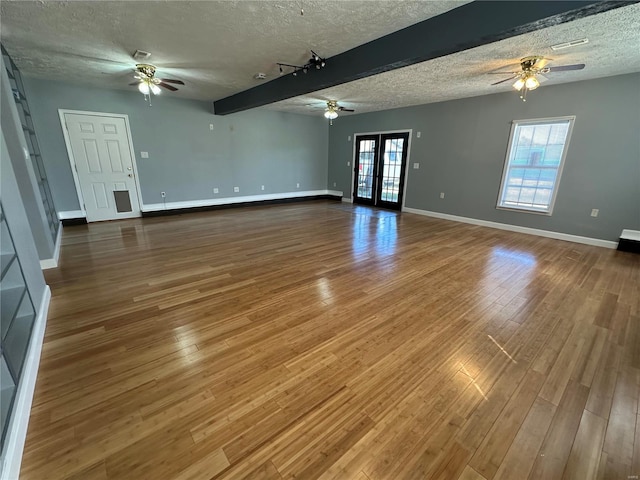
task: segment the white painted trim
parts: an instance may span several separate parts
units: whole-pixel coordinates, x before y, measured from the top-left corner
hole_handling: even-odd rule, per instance
[[[406,163],[404,175],[405,175],[403,186],[403,192],[401,209],[405,207],[408,179],[408,173],[410,165],[411,146],[413,135],[413,128],[407,128],[409,129],[394,130],[363,133],[356,133],[352,134],[353,142],[351,161],[351,181],[350,186],[351,196],[350,194],[351,202],[349,203],[353,203],[354,192],[355,174],[356,139],[357,136],[372,135],[378,135],[400,133],[409,133],[408,139]]]
[[[352,198],[344,197],[342,197],[341,201],[344,203],[353,203],[353,202]]]
[[[58,109],[61,126],[71,168],[79,204],[82,209],[82,215],[79,217],[88,217],[83,207],[84,203],[79,179],[75,165],[75,160],[72,153],[71,144],[66,125],[65,114],[71,114],[117,118],[122,118],[125,123],[125,128],[131,156],[136,188],[136,195],[140,210],[135,212],[135,214],[128,217],[121,216],[113,219],[139,217],[142,211],[143,203],[141,193],[141,188],[137,166],[136,158],[128,115],[124,114],[71,110],[65,109]]]
[[[630,240],[635,241],[640,241],[640,231],[636,231],[628,229],[624,229],[620,235],[620,239]]]
[[[54,247],[53,258],[50,259],[40,260],[40,265],[43,270],[47,269],[56,268],[58,265],[60,251],[61,245],[62,231],[63,227],[60,223],[58,230]]]
[[[330,195],[342,198],[343,192],[339,191],[325,190],[317,190],[315,191],[301,191],[256,195],[197,200],[161,203],[142,205],[143,212],[149,212],[178,209],[203,207],[243,203],[257,202],[269,200],[275,200],[291,198],[325,195]]]
[[[476,225],[539,236],[589,245],[613,249],[617,248],[617,242],[551,231],[496,222],[477,219],[418,209],[406,207],[401,211],[409,213]]]
[[[410,129],[409,132],[405,170],[404,174],[403,191],[401,210],[405,207],[406,203],[407,192],[408,184],[409,172],[411,164],[411,148],[413,136],[413,129]]]
[[[57,267],[58,265],[56,261],[53,258],[49,259],[40,260],[40,266],[42,270],[52,269]]]
[[[82,210],[76,210],[74,211],[59,211],[58,213],[58,217],[60,220],[71,219],[86,218],[86,213]]]
[[[33,397],[40,359],[51,294],[50,288],[46,285],[34,326],[22,374],[17,391],[12,414],[6,437],[6,447],[2,461],[1,480],[13,480],[18,479],[19,475]]]

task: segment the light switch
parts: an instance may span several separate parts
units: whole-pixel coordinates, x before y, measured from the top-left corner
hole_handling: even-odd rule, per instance
[[[237,193],[239,192],[239,187],[233,187],[234,192]]]
[[[350,162],[348,160],[347,165],[348,166],[350,166]]]
[[[419,169],[419,165],[420,167],[419,163],[414,163],[413,165],[413,169]]]
[[[212,132],[214,129],[214,124],[210,124],[209,127]]]
[[[149,158],[149,156],[148,152],[144,151],[141,151],[140,154],[141,158]]]
[[[419,130],[416,134],[416,137],[419,138],[421,137],[421,133]]]
[[[351,141],[351,137],[350,134],[348,137],[348,141]]]

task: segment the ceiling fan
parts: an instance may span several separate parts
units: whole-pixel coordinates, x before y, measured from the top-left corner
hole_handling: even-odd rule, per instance
[[[156,67],[154,65],[146,64],[136,64],[135,73],[134,77],[138,80],[128,85],[132,86],[137,85],[140,92],[144,94],[146,98],[151,94],[156,95],[160,94],[161,91],[160,86],[171,91],[177,91],[178,89],[171,84],[184,85],[184,81],[173,79],[155,78]]]
[[[584,69],[585,64],[580,64],[557,66],[548,66],[547,63],[552,60],[541,56],[529,56],[521,59],[520,64],[520,70],[509,72],[488,72],[491,74],[512,74],[508,78],[494,83],[491,85],[497,85],[511,80],[516,79],[513,88],[520,92],[520,98],[525,102],[527,91],[534,90],[539,87],[541,82],[546,80],[545,74],[561,71],[580,70]]]
[[[333,100],[326,101],[327,105],[325,111],[324,116],[331,121],[338,117],[338,112],[354,112],[354,110],[343,107],[338,105],[337,101]]]

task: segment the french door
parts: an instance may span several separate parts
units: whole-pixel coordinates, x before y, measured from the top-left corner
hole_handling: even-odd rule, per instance
[[[353,199],[354,203],[373,205],[391,209],[401,210],[407,155],[409,132],[393,133],[356,136],[356,149],[354,163],[354,174]]]

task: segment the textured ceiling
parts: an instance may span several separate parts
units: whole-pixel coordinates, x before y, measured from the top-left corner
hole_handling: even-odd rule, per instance
[[[151,63],[158,65],[158,76],[181,79],[188,83],[178,91],[167,95],[205,100],[216,100],[259,84],[252,76],[259,71],[274,79],[277,75],[276,61],[302,65],[309,57],[309,47],[324,57],[331,57],[364,43],[466,3],[462,1],[330,1],[147,1],[100,1],[42,2],[2,0],[0,4],[2,42],[25,75],[109,88],[135,88],[126,86],[133,78],[131,53],[137,49],[152,52]],[[555,59],[552,65],[586,63],[585,70],[550,74],[547,85],[640,71],[640,4],[633,4],[608,12],[389,72],[273,104],[263,108],[313,114],[323,107],[323,100],[335,99],[360,113],[511,90],[510,82],[497,86],[489,85],[503,77],[484,73],[518,62],[519,58],[534,53]],[[549,45],[589,37],[589,44],[553,53]],[[299,15],[302,4],[305,14]]]
[[[326,107],[324,100],[335,99],[344,107],[356,109],[356,113],[362,113],[508,91],[513,91],[511,81],[495,86],[490,84],[508,77],[486,73],[493,71],[513,70],[504,66],[517,68],[520,58],[531,55],[541,55],[553,59],[548,65],[563,65],[583,63],[587,66],[583,70],[549,73],[542,86],[571,82],[640,71],[640,4],[635,4],[564,24],[555,26],[407,67],[272,104],[268,108],[299,113],[305,113]],[[565,42],[585,38],[590,39],[588,44],[554,52],[549,46]]]
[[[216,100],[259,84],[253,77],[258,72],[265,72],[270,79],[278,76],[277,62],[304,64],[311,56],[309,48],[326,58],[336,55],[359,45],[462,5],[465,1],[331,1],[327,0],[269,1],[50,1],[42,2],[1,0],[0,5],[2,42],[24,75],[58,80],[80,82],[104,88],[123,88],[134,79],[128,74],[135,63],[130,55],[137,49],[153,53],[150,62],[158,66],[158,76],[182,79],[188,84],[173,95],[204,100]],[[304,15],[299,15],[302,4]]]

